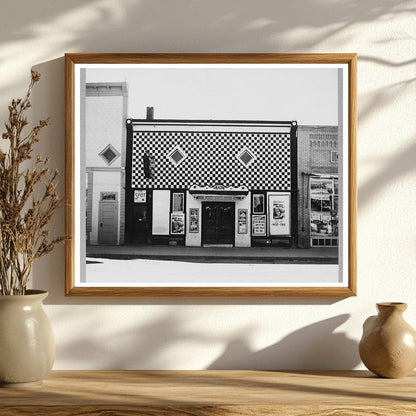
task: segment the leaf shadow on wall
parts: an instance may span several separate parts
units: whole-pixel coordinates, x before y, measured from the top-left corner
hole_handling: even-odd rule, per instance
[[[347,31],[352,27],[415,12],[410,0],[380,0],[376,2],[369,0],[339,2],[335,5],[328,1],[311,0],[307,2],[300,0],[263,0],[256,2],[245,0],[239,2],[238,7],[231,1],[215,0],[210,2],[190,0],[177,0],[174,7],[166,7],[166,0],[155,0],[151,2],[132,0],[117,2],[105,0],[72,0],[68,2],[54,2],[50,0],[38,0],[35,7],[21,7],[20,2],[9,2],[0,15],[0,63],[10,66],[10,76],[4,84],[0,84],[0,96],[20,83],[10,62],[19,62],[18,70],[42,61],[42,57],[60,56],[64,52],[154,52],[301,52],[320,51],[320,45],[330,39],[338,42],[341,50],[352,35]]]
[[[361,362],[358,352],[358,343],[341,332],[335,332],[336,328],[346,322],[351,315],[343,314],[320,321],[299,329],[284,337],[281,341],[258,351],[253,351],[249,346],[247,339],[243,338],[236,338],[229,342],[224,350],[223,354],[210,364],[207,369],[277,369],[293,369],[316,370],[353,368]]]
[[[167,312],[155,317],[147,317],[145,323],[141,313],[136,310],[129,311],[129,322],[136,320],[136,324],[126,323],[127,327],[116,317],[109,315],[105,327],[102,326],[102,316],[98,313],[90,312],[87,320],[82,310],[74,311],[69,314],[62,310],[57,312],[55,318],[59,323],[61,328],[64,327],[71,332],[70,341],[66,341],[64,336],[57,337],[57,361],[64,364],[77,362],[78,368],[87,369],[95,368],[100,369],[116,369],[120,370],[165,368],[171,366],[173,356],[178,347],[182,350],[187,345],[194,343],[211,345],[211,343],[221,341],[214,336],[199,329],[189,329],[185,322],[173,313]],[[187,365],[192,366],[192,356],[186,357]],[[199,357],[195,354],[194,360],[198,361]],[[74,326],[74,322],[80,322]]]
[[[390,183],[398,180],[416,169],[415,161],[416,159],[416,137],[414,143],[398,152],[387,160],[381,163],[381,168],[365,183],[360,186],[358,190],[358,196],[360,204],[362,207],[366,206],[375,198],[378,193],[382,192],[383,188],[389,185]]]
[[[102,327],[99,314],[90,314],[90,320],[77,319],[77,313],[82,314],[82,310],[69,314],[59,310],[55,319],[72,334],[69,343],[62,336],[57,338],[57,359],[61,366],[76,362],[78,368],[89,369],[93,368],[108,369],[139,369],[172,368],[172,356],[178,355],[173,368],[193,367],[197,361],[200,368],[201,354],[204,362],[214,359],[210,364],[202,365],[204,369],[240,369],[277,370],[350,369],[359,364],[358,343],[343,332],[334,332],[342,325],[349,319],[350,314],[343,314],[308,325],[293,332],[274,344],[256,351],[248,346],[255,327],[251,326],[242,327],[233,335],[216,335],[199,328],[192,328],[179,316],[169,313],[160,315],[141,324],[142,317],[138,313],[136,326],[123,327],[122,323],[112,322],[110,317],[106,327]],[[222,354],[213,351],[212,346],[220,344],[225,346]],[[195,354],[188,352],[186,357],[180,352],[184,350],[195,351]]]

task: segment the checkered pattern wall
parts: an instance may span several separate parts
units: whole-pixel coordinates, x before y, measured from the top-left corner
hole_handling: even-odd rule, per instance
[[[183,132],[151,131],[153,132],[133,131],[132,165],[132,188],[188,188],[193,185],[206,186],[222,185],[226,187],[235,186],[246,186],[251,189],[257,189],[290,190],[290,134],[264,133],[206,132]],[[155,165],[154,178],[148,180],[144,177],[142,156],[146,150],[155,157]],[[177,167],[167,156],[177,145],[188,156]],[[245,147],[256,157],[249,166],[245,166],[236,158]]]

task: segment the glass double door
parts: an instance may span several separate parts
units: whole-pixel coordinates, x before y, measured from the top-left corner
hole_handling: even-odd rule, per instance
[[[234,245],[235,237],[235,202],[202,202],[202,245]]]

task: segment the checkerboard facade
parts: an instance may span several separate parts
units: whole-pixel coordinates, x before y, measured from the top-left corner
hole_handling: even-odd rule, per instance
[[[219,184],[228,187],[246,186],[250,189],[288,191],[291,187],[291,149],[290,134],[283,133],[225,132],[143,131],[133,131],[132,168],[132,188],[165,189],[163,188],[186,189],[193,185],[204,186],[214,186]],[[155,166],[154,177],[150,179],[144,178],[143,157],[146,150],[155,158]],[[237,157],[245,147],[256,157],[250,165],[246,167]],[[175,165],[168,156],[178,146],[187,156],[179,165]]]

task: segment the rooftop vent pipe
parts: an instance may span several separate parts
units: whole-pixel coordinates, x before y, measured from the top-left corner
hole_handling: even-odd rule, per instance
[[[153,120],[154,118],[154,107],[147,107],[146,110],[146,119],[149,120]]]

